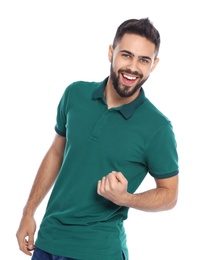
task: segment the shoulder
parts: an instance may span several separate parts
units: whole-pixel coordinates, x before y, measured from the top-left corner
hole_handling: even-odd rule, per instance
[[[142,134],[148,138],[149,137],[153,137],[157,134],[163,134],[161,133],[166,132],[170,135],[172,135],[173,129],[172,123],[170,119],[152,103],[146,98],[144,103],[137,110],[135,114],[134,120],[135,120],[137,126],[142,129]],[[141,124],[138,123],[141,122]]]
[[[150,100],[146,98],[145,103],[144,101],[143,112],[144,116],[151,120],[150,122],[166,124],[170,123],[170,121],[168,117],[153,104]]]
[[[75,93],[80,92],[84,92],[93,91],[100,83],[101,82],[97,82],[81,81],[76,81],[67,86],[67,88],[65,90],[66,93],[75,92]]]

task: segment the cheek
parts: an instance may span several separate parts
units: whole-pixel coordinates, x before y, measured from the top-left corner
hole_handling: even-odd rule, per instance
[[[141,71],[144,76],[144,78],[147,78],[150,74],[152,71],[152,67],[148,67],[146,68],[142,68],[142,71]]]
[[[117,60],[112,59],[111,64],[111,68],[112,66],[113,71],[117,72],[119,67],[118,65],[117,67],[118,62],[115,61]]]
[[[116,59],[112,61],[112,66],[114,71],[117,72],[121,69],[124,70],[126,70],[128,66],[128,63],[125,61],[121,59],[116,58]]]

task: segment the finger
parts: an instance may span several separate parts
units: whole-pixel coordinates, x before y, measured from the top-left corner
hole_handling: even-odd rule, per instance
[[[120,172],[116,172],[115,176],[118,181],[122,183],[126,180],[126,179],[122,173]]]
[[[27,241],[25,237],[19,234],[19,233],[18,231],[16,235],[19,246],[19,249],[24,252],[24,251],[27,246]]]
[[[118,183],[116,182],[120,182],[119,181],[117,177],[117,172],[114,171],[112,172],[105,177],[107,177],[106,180],[106,184],[111,186],[112,185]]]
[[[101,190],[104,190],[106,181],[106,177],[104,175],[101,181]]]
[[[97,186],[97,193],[100,194],[101,180],[99,180]]]
[[[35,246],[31,244],[30,245],[29,244],[27,248],[29,251],[33,251],[35,248]]]
[[[102,177],[102,179],[98,181],[98,185],[97,190],[98,194],[100,194],[101,195],[103,190],[104,190],[105,181],[105,177],[106,176]]]
[[[34,235],[33,234],[29,234],[28,239],[28,246],[27,247],[29,251],[35,250],[34,249]]]
[[[26,254],[27,255],[31,256],[32,255],[28,249],[28,241],[25,239],[24,243],[20,243],[19,246],[20,250]]]

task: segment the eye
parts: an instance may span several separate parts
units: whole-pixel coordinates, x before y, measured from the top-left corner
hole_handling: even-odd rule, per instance
[[[148,59],[143,58],[139,59],[139,61],[141,64],[146,65],[150,63],[152,61],[149,59]]]
[[[131,55],[126,53],[122,53],[122,57],[129,59],[131,56]]]
[[[143,58],[139,60],[141,61],[140,62],[143,64],[148,64],[150,61],[147,59]]]

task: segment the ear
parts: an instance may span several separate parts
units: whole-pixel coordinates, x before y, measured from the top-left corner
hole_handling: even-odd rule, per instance
[[[159,58],[156,58],[153,63],[151,70],[151,72],[154,70],[159,61]]]
[[[108,54],[108,58],[110,62],[112,62],[113,52],[113,46],[111,45],[109,45]]]

